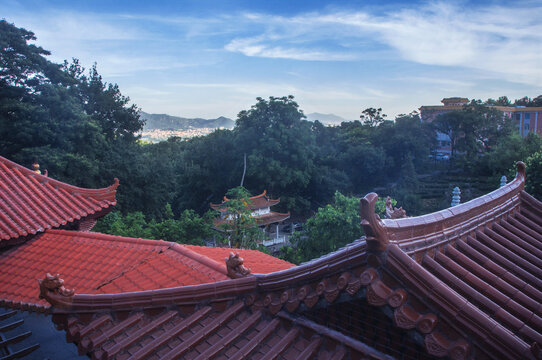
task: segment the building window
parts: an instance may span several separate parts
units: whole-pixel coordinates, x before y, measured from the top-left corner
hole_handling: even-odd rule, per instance
[[[531,117],[531,113],[525,113],[524,116],[524,121],[530,121]]]
[[[523,135],[524,137],[527,136],[530,130],[530,121],[526,120],[524,120],[523,131]]]

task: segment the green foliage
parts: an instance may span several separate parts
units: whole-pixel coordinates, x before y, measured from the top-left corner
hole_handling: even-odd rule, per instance
[[[116,85],[104,83],[94,65],[87,77],[75,59],[72,64],[59,65],[48,61],[45,57],[49,52],[28,42],[35,39],[34,34],[1,20],[0,25],[0,154],[20,163],[28,164],[37,156],[43,169],[48,169],[50,175],[60,180],[87,187],[98,187],[109,185],[115,175],[105,179],[102,171],[112,164],[111,160],[126,154],[126,147],[136,143],[137,137],[135,133],[141,129],[143,124],[139,118],[138,109],[134,106],[128,106],[128,98],[123,96]]]
[[[525,187],[527,192],[535,197],[540,200],[542,199],[542,151],[538,151],[527,158],[526,163],[526,169],[527,174]]]
[[[509,178],[515,174],[515,165],[518,161],[522,161],[526,162],[527,158],[542,149],[542,140],[539,135],[530,132],[527,137],[523,138],[514,132],[512,135],[502,138],[496,146],[491,149],[485,156],[480,158],[477,164],[478,173],[482,175],[505,175]]]
[[[252,203],[250,199],[251,194],[243,187],[239,186],[228,191],[226,196],[230,199],[221,205],[220,209],[226,212],[226,219],[225,224],[221,225],[221,229],[227,233],[229,245],[238,248],[253,248],[257,247],[257,243],[263,239],[263,233],[258,227],[255,219],[252,215],[252,211],[250,207]]]
[[[234,130],[237,135],[237,143],[248,156],[246,183],[248,188],[255,189],[265,186],[269,193],[279,195],[283,206],[294,211],[308,210],[309,206],[305,196],[315,169],[314,161],[315,157],[315,137],[312,131],[311,123],[301,120],[305,117],[292,96],[279,97],[270,97],[268,101],[257,97],[257,103],[249,110],[240,112]]]
[[[439,115],[433,124],[437,130],[450,136],[452,151],[452,158],[458,161],[458,164],[466,170],[473,169],[479,155],[482,155],[498,144],[499,140],[511,134],[513,130],[511,119],[505,116],[499,111],[494,108],[483,105],[480,101],[473,101],[461,110],[449,112]]]
[[[537,107],[538,107],[542,106],[542,95],[540,95],[532,99],[526,96],[520,99],[516,99],[514,102],[515,107],[516,106]]]
[[[361,237],[363,233],[360,223],[361,221],[359,213],[359,199],[345,196],[336,191],[333,203],[318,209],[317,213],[312,217],[308,219],[304,226],[305,232],[295,232],[291,240],[296,245],[294,251],[285,249],[285,258],[297,263],[307,261],[336,250],[345,245]]]
[[[185,244],[204,245],[204,240],[212,238],[215,234],[211,227],[212,219],[211,213],[206,214],[204,217],[199,216],[192,210],[186,210],[181,213],[178,219],[175,219],[170,205],[166,204],[164,212],[165,216],[163,220],[159,222],[153,221],[147,221],[145,215],[141,212],[133,212],[123,215],[117,211],[112,212],[100,219],[94,229],[94,231],[106,233],[120,236],[133,237],[138,237],[150,239],[158,239]]]
[[[510,100],[509,100],[507,96],[502,96],[497,99],[498,100],[491,99],[491,98],[487,100],[485,104],[489,105],[502,106],[511,106],[512,104]]]
[[[435,130],[452,134],[455,166],[484,175],[502,174],[518,160],[523,160],[541,150],[541,139],[533,134],[524,139],[510,135],[511,122],[492,108],[475,101],[462,111],[449,113],[436,120],[433,126],[421,122],[417,112],[399,116],[393,121],[386,120],[381,108],[367,108],[362,112],[361,121],[346,122],[334,127],[327,127],[318,122],[308,122],[292,96],[259,98],[251,108],[240,112],[234,130],[218,130],[209,135],[185,141],[175,138],[156,144],[141,144],[137,135],[143,124],[136,105],[131,105],[116,84],[107,83],[98,72],[96,64],[86,72],[76,59],[59,65],[47,60],[49,52],[31,43],[35,38],[33,33],[2,20],[0,24],[0,154],[26,166],[37,156],[42,169],[48,169],[50,176],[77,186],[94,188],[110,185],[116,176],[120,179],[117,210],[99,222],[98,228],[121,235],[196,242],[211,236],[209,215],[204,215],[212,199],[221,198],[228,190],[240,183],[243,167],[243,154],[247,155],[247,172],[244,185],[255,193],[267,189],[272,196],[282,198],[278,208],[302,216],[319,207],[322,215],[308,224],[308,235],[297,235],[309,255],[292,250],[292,256],[303,260],[342,245],[338,238],[325,245],[322,236],[331,236],[322,225],[345,226],[339,218],[350,216],[337,197],[336,192],[360,195],[389,183],[396,184],[393,194],[410,214],[424,211],[418,195],[418,173],[434,169],[427,156],[435,145]],[[253,246],[256,239],[244,233],[258,228],[242,225],[233,242],[238,246]],[[542,106],[542,96],[515,100],[514,105]],[[507,97],[487,100],[486,105],[511,105]],[[304,243],[303,236],[315,236],[315,246]],[[347,235],[349,241],[359,236]],[[242,199],[243,195],[236,194],[233,198]],[[334,199],[333,205],[322,207]]]
[[[370,107],[363,110],[361,116],[360,114],[360,118],[364,125],[367,125],[373,127],[381,125],[384,121],[387,116],[387,115],[382,113],[382,108],[378,108],[378,109]]]

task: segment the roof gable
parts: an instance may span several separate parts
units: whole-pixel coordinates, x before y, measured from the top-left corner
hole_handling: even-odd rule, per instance
[[[45,273],[62,274],[67,288],[73,288],[80,294],[102,294],[123,293],[179,287],[220,281],[229,279],[223,255],[235,250],[225,249],[211,251],[198,247],[190,247],[165,241],[128,238],[97,233],[60,230],[50,230],[16,247],[0,254],[0,300],[4,305],[39,310],[44,310],[50,306],[46,301],[38,299],[39,292],[36,286],[37,279],[42,278]],[[257,273],[265,273],[285,269],[294,265],[256,251],[240,250]]]
[[[0,247],[6,245],[21,241],[25,236],[35,234],[51,228],[56,228],[81,219],[90,215],[98,213],[116,204],[115,195],[119,183],[117,178],[112,186],[101,189],[86,189],[75,187],[40,174],[8,160],[0,156],[0,209]]]

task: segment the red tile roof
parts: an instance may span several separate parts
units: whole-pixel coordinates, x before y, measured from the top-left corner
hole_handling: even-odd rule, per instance
[[[256,250],[242,249],[237,249],[233,250],[228,248],[210,247],[206,247],[190,245],[182,245],[191,250],[222,264],[232,251],[238,253],[244,260],[244,266],[250,269],[253,274],[266,274],[287,269],[296,265],[268,255]]]
[[[273,206],[279,203],[281,199],[270,199],[267,195],[266,189],[262,194],[250,197],[250,209],[253,210],[265,208]],[[223,205],[228,202],[230,199],[225,196],[221,204],[217,204],[211,203],[210,206],[212,209],[224,212],[228,209]]]
[[[215,283],[128,294],[106,295],[74,295],[58,289],[44,290],[45,297],[52,303],[55,323],[67,331],[67,340],[77,342],[80,350],[97,358],[209,358],[260,358],[264,355],[286,359],[329,358],[381,358],[389,355],[407,358],[496,359],[540,359],[542,354],[542,204],[523,191],[525,167],[519,163],[516,179],[492,193],[464,204],[420,217],[381,220],[374,212],[377,194],[370,194],[361,201],[362,224],[367,236],[331,254],[290,269],[265,275],[258,275]]]
[[[293,359],[297,360],[320,359],[383,359],[392,360],[393,358],[342,334],[305,319],[297,320],[283,311],[273,318],[269,318],[264,310],[253,311],[240,300],[219,304],[204,304],[199,309],[186,312],[176,308],[162,310],[149,315],[141,311],[132,311],[122,319],[113,317],[108,314],[94,314],[90,321],[73,317],[70,321],[62,315],[54,317],[56,324],[67,331],[67,340],[77,342],[80,354],[88,353],[94,359],[207,359]]]
[[[62,274],[67,288],[75,288],[77,293],[92,294],[106,294],[150,290],[214,282],[228,279],[224,258],[232,251],[240,253],[252,267],[253,273],[265,273],[289,268],[293,265],[257,251],[248,250],[216,249],[182,245],[163,241],[138,239],[94,233],[59,230],[48,230],[23,244],[0,254],[0,304],[17,307],[38,309],[49,306],[46,301],[38,299],[37,279],[42,278],[46,272]]]
[[[37,173],[0,156],[0,246],[16,242],[23,237],[45,231],[50,228],[55,228],[99,212],[116,204],[115,196],[118,180],[117,178],[112,186],[101,189],[85,189],[72,186]]]

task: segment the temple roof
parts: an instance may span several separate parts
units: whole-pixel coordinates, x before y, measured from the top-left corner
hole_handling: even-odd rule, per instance
[[[280,198],[276,199],[272,199],[268,198],[266,190],[259,195],[253,196],[249,198],[250,200],[249,206],[251,210],[261,209],[273,206],[280,202]],[[212,209],[223,212],[227,212],[227,206],[224,206],[230,199],[225,196],[221,204],[217,204],[211,203],[210,206]]]
[[[152,290],[214,282],[229,279],[225,263],[225,259],[232,249],[222,248],[211,248],[178,244],[164,241],[129,238],[98,233],[58,230],[48,230],[27,242],[0,254],[0,305],[18,308],[44,311],[50,306],[47,302],[38,298],[37,279],[47,272],[64,274],[65,286],[69,288],[75,288],[78,293],[98,294],[127,293],[146,290]],[[246,259],[244,264],[251,269],[253,273],[266,273],[289,268],[292,264],[254,250],[234,250]]]
[[[101,189],[86,189],[75,187],[40,174],[8,160],[0,156],[0,247],[22,241],[27,236],[42,232],[47,229],[59,227],[105,210],[116,204],[115,195],[119,183],[117,178],[112,186]]]
[[[290,213],[280,213],[271,211],[271,212],[265,214],[259,215],[253,217],[255,220],[257,225],[260,226],[281,222],[286,220],[290,218]],[[214,221],[214,227],[220,230],[224,225],[228,223],[228,219],[216,218]]]
[[[254,275],[215,283],[113,295],[71,293],[59,287],[43,290],[43,295],[53,306],[53,321],[68,332],[68,341],[76,342],[82,352],[98,358],[231,358],[259,358],[265,355],[286,358],[383,358],[388,357],[474,359],[484,358],[533,359],[541,357],[542,325],[542,204],[523,191],[525,171],[520,162],[515,180],[496,191],[461,205],[424,216],[382,221],[374,212],[377,194],[370,194],[361,200],[362,225],[367,236],[340,250],[296,267],[264,275]]]

